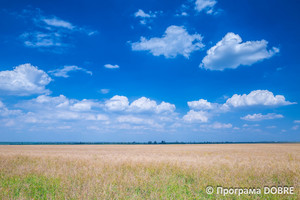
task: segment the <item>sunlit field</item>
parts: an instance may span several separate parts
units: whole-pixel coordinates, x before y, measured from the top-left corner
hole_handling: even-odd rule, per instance
[[[197,145],[48,145],[0,146],[0,199],[300,199],[299,189],[300,183],[300,144],[201,144]],[[296,194],[256,194],[228,195],[216,194],[217,185],[226,188],[262,188],[266,186],[293,186]],[[207,186],[211,186],[215,189],[213,194],[207,194],[205,190]]]

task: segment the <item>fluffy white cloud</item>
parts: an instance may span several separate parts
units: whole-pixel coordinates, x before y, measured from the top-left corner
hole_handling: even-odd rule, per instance
[[[155,17],[157,16],[153,13],[148,13],[150,14],[145,13],[142,9],[139,9],[134,15],[135,17],[148,18]]]
[[[145,97],[142,97],[134,101],[130,104],[129,111],[136,112],[155,112],[159,113],[166,112],[173,112],[175,109],[175,105],[169,103],[163,102],[161,104],[157,105],[156,101],[150,99]]]
[[[187,114],[183,116],[183,120],[186,122],[187,122],[194,123],[192,122],[198,123],[196,122],[200,123],[203,123],[208,121],[208,113],[203,111],[198,111],[190,110]]]
[[[105,102],[105,106],[108,110],[113,111],[122,111],[128,108],[129,106],[129,102],[127,97],[123,96],[121,96],[117,95],[113,97]]]
[[[197,101],[192,101],[186,102],[191,110],[183,117],[184,121],[188,122],[195,121],[207,121],[208,119],[221,114],[227,113],[230,111],[236,111],[235,107],[236,108],[242,107],[261,106],[281,106],[293,104],[297,104],[285,100],[285,97],[282,95],[275,95],[271,92],[267,90],[254,90],[248,94],[238,95],[240,94],[235,94],[224,103],[223,104],[217,103],[211,103],[204,99],[201,99]],[[248,115],[241,119],[248,120],[257,121],[265,119],[282,118],[283,116],[277,114],[272,113],[265,115],[260,114]]]
[[[56,127],[71,127],[70,131],[84,131],[84,128],[93,127],[92,129],[96,131],[114,132],[117,130],[135,130],[139,131],[144,130],[156,130],[163,131],[173,124],[178,119],[176,113],[171,113],[168,111],[175,109],[174,105],[162,101],[162,103],[153,107],[152,106],[144,108],[136,102],[133,105],[134,110],[130,109],[130,105],[127,98],[123,96],[115,96],[109,100],[103,102],[103,101],[88,99],[79,100],[75,99],[69,99],[63,95],[54,97],[46,95],[41,95],[36,98],[29,100],[24,100],[13,106],[22,109],[12,117],[13,113],[9,114],[4,104],[0,101],[0,121],[7,125],[14,124],[18,124],[18,127],[22,127],[29,131],[28,127],[33,127],[38,130],[58,129]],[[145,100],[146,103],[148,99],[142,98],[139,101]],[[112,111],[119,111],[117,112],[110,112]]]
[[[208,14],[212,14],[213,13],[213,9],[215,5],[218,2],[214,0],[196,0],[195,5],[195,9],[199,12],[204,11]]]
[[[227,33],[225,37],[214,46],[207,51],[207,55],[203,59],[200,67],[207,69],[213,70],[217,70],[221,71],[227,68],[234,69],[241,65],[247,65],[249,66],[257,62],[271,57],[275,54],[279,52],[278,48],[274,47],[270,50],[267,49],[268,42],[266,40],[256,41],[249,41],[242,43],[242,39],[239,35],[232,33]]]
[[[282,95],[278,95],[274,96],[275,95],[271,92],[267,90],[255,90],[251,92],[248,95],[246,94],[241,95],[235,94],[230,98],[226,101],[225,105],[234,107],[253,106],[258,105],[269,106],[286,105],[295,104],[284,99],[286,98]]]
[[[155,101],[145,97],[142,97],[132,102],[130,106],[130,110],[138,112],[153,111],[156,107],[157,105]]]
[[[23,96],[34,94],[49,93],[49,90],[45,89],[45,86],[49,84],[51,82],[51,78],[43,70],[39,70],[38,68],[27,63],[27,64],[20,65],[16,67],[11,71],[0,71],[0,90],[2,90],[8,92],[8,94]]]
[[[105,64],[104,67],[110,69],[115,69],[120,68],[119,65]]]
[[[273,113],[269,113],[265,115],[264,115],[260,113],[259,114],[255,114],[251,115],[250,114],[243,117],[241,117],[241,119],[249,121],[258,121],[267,120],[276,119],[283,118],[284,116],[280,114]]]
[[[189,57],[192,52],[200,49],[204,46],[202,42],[202,37],[200,34],[196,34],[190,35],[184,27],[172,25],[167,28],[164,34],[161,38],[154,37],[154,38],[147,39],[142,36],[139,42],[132,43],[132,50],[137,51],[150,51],[154,56],[158,56],[163,55],[167,58],[173,58],[178,55],[182,55],[187,58]]]
[[[156,110],[157,113],[170,112],[174,112],[176,108],[174,104],[171,104],[163,101],[161,104],[157,105]]]
[[[116,95],[110,99],[105,102],[105,106],[108,110],[113,111],[124,111],[134,113],[150,112],[155,113],[170,113],[174,112],[175,108],[175,105],[163,101],[162,103],[158,105],[156,101],[150,99],[145,97],[142,97],[134,101],[130,104],[129,103],[128,98],[124,96],[120,96]]]
[[[71,108],[72,110],[79,111],[87,111],[91,110],[93,103],[92,101],[89,101],[85,99],[79,102],[74,104]]]
[[[49,71],[50,74],[52,74],[57,77],[61,77],[68,78],[69,76],[69,74],[67,73],[74,71],[82,71],[88,74],[92,75],[92,72],[87,70],[83,68],[81,68],[77,66],[65,66],[62,68]]]
[[[213,109],[214,105],[213,107],[213,104],[204,99],[201,99],[197,101],[193,101],[187,102],[187,103],[190,109],[197,110],[208,110]]]
[[[294,123],[300,123],[300,120],[294,120]]]

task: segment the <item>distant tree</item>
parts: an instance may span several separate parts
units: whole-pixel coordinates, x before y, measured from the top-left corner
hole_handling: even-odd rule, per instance
[[[157,144],[156,140],[155,142],[154,140],[154,144]]]
[[[163,140],[162,139],[161,144],[165,144],[167,143]]]
[[[148,141],[148,144],[152,144],[152,141]]]

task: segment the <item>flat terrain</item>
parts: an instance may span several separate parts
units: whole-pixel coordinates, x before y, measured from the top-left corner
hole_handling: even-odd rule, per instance
[[[203,144],[199,145],[48,145],[0,146],[0,199],[300,199],[300,144]],[[295,186],[295,195],[268,195],[264,194],[248,195],[216,195],[216,186],[229,187],[263,188],[265,186]],[[208,185],[213,186],[215,191],[212,195],[206,194],[205,189]]]

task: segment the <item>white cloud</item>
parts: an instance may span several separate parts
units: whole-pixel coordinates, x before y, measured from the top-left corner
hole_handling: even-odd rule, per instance
[[[215,123],[207,125],[201,125],[201,127],[205,128],[220,129],[225,129],[232,128],[232,124],[230,123],[223,123],[215,122]]]
[[[155,17],[155,14],[149,14],[145,13],[142,9],[140,9],[134,14],[136,18],[137,17],[146,18]]]
[[[74,26],[69,22],[56,18],[58,17],[54,17],[52,18],[45,18],[41,20],[44,21],[47,25],[51,26],[60,27],[72,30],[76,27]]]
[[[213,104],[204,99],[200,99],[197,101],[193,101],[187,102],[188,105],[190,109],[197,110],[208,110],[213,109],[214,105],[213,107]]]
[[[204,46],[202,42],[202,35],[195,33],[197,34],[190,35],[184,27],[172,25],[167,28],[164,34],[161,38],[153,37],[155,38],[146,39],[145,37],[141,37],[140,42],[136,42],[131,44],[132,46],[132,50],[137,51],[150,51],[154,56],[158,56],[163,55],[167,58],[173,58],[178,55],[182,55],[187,58],[189,57],[192,52],[200,49]]]
[[[300,123],[300,120],[294,120],[294,123]]]
[[[128,111],[133,112],[154,112],[158,113],[169,112],[173,112],[175,109],[175,105],[169,103],[163,102],[161,104],[157,105],[156,101],[150,99],[145,97],[142,97],[136,100],[131,103],[129,108]]]
[[[71,105],[71,110],[80,111],[90,111],[92,107],[93,102],[91,101],[89,101],[85,99],[77,103],[75,103],[72,107]]]
[[[20,37],[24,40],[24,45],[28,47],[35,47],[33,48],[40,47],[62,47],[66,45],[62,43],[62,35],[59,33],[53,33],[35,32],[25,32],[27,33],[23,33]]]
[[[68,72],[78,71],[82,71],[88,74],[92,75],[92,72],[80,67],[76,66],[65,66],[62,68],[49,71],[50,74],[52,74],[57,77],[61,77],[68,78],[69,76]]]
[[[161,11],[154,11],[156,12],[149,11],[149,13],[144,12],[142,9],[140,9],[135,13],[134,14],[135,17],[140,19],[140,23],[143,25],[145,25],[150,21],[152,21],[149,19],[153,18],[156,18],[157,16],[157,14],[161,14],[163,12]]]
[[[49,90],[45,89],[45,86],[49,84],[51,82],[51,78],[43,70],[39,70],[37,67],[30,65],[32,64],[27,63],[27,64],[20,65],[16,67],[11,71],[0,71],[0,90],[2,90],[14,95],[23,96],[34,94],[49,93]]]
[[[238,95],[240,94],[235,94],[224,103],[223,104],[219,103],[212,103],[204,99],[200,99],[197,101],[191,101],[187,102],[191,112],[184,116],[184,121],[193,121],[195,115],[201,119],[202,116],[211,118],[215,116],[219,116],[221,114],[227,113],[231,111],[236,111],[235,107],[236,108],[244,107],[261,106],[267,107],[276,106],[283,106],[287,105],[296,104],[285,100],[285,97],[282,95],[275,95],[271,92],[267,90],[254,90],[248,94]],[[280,118],[284,116],[271,113],[267,115],[258,114],[248,115],[242,118],[242,119],[255,121],[272,118]],[[198,113],[197,111],[202,111]]]
[[[292,127],[292,130],[298,130],[299,129],[299,125],[296,125]]]
[[[38,9],[34,10],[24,10],[22,17],[31,21],[29,25],[30,29],[24,33],[20,35],[20,39],[24,42],[25,47],[37,48],[40,50],[45,51],[45,50],[57,53],[61,53],[67,47],[72,46],[70,38],[76,33],[83,33],[89,36],[94,35],[98,32],[97,31],[88,29],[84,27],[75,26],[70,22],[61,19],[55,16],[44,16],[41,10]]]
[[[249,41],[242,43],[242,39],[239,35],[232,33],[227,33],[225,37],[214,46],[209,49],[206,56],[204,57],[199,67],[212,70],[217,70],[222,71],[227,68],[231,69],[235,69],[241,65],[247,65],[249,66],[257,62],[271,57],[280,51],[278,48],[274,47],[270,50],[267,50],[267,46],[268,42],[266,40],[256,41]]]
[[[129,113],[140,113],[144,112],[161,113],[170,113],[174,112],[175,108],[176,108],[174,104],[171,104],[163,101],[162,103],[158,105],[156,101],[150,99],[145,97],[142,97],[134,101],[130,104],[129,103],[128,98],[124,96],[119,96],[117,95],[108,100],[105,102],[105,106],[108,110],[113,111],[125,111]]]
[[[110,69],[116,69],[120,68],[119,65],[105,64],[104,67]]]
[[[23,112],[20,110],[11,110],[6,107],[2,101],[0,101],[0,116],[6,116],[17,115],[21,113]],[[9,121],[8,124],[10,123]]]
[[[199,12],[204,11],[208,14],[212,14],[213,13],[213,9],[215,5],[218,2],[214,0],[196,0],[195,5],[195,9]]]
[[[189,122],[194,123],[192,122],[198,123],[196,122],[201,123],[208,122],[208,113],[203,111],[198,111],[190,110],[187,114],[183,116],[183,120],[186,122]]]
[[[139,124],[147,124],[151,125],[154,124],[154,121],[150,119],[146,119],[138,117],[137,117],[130,115],[124,115],[126,116],[121,116],[117,118],[117,121],[121,123]]]
[[[157,105],[156,110],[157,113],[170,112],[174,112],[176,108],[174,104],[171,104],[163,101],[161,104]]]
[[[137,112],[153,111],[156,107],[157,105],[155,101],[145,97],[142,97],[134,101],[130,104],[130,110]]]
[[[283,95],[279,95],[273,96],[275,95],[271,92],[267,90],[255,90],[251,92],[248,95],[246,94],[241,95],[235,94],[230,98],[226,101],[225,105],[234,107],[253,106],[259,105],[268,106],[274,106],[285,105],[296,104],[285,100],[285,98]]]
[[[260,113],[259,114],[255,114],[251,115],[249,114],[243,117],[241,117],[241,119],[249,121],[260,121],[264,120],[279,119],[284,117],[283,115],[274,113],[269,113],[265,115],[264,115]]]
[[[117,95],[111,98],[111,99],[106,101],[105,104],[105,106],[108,110],[113,111],[122,111],[128,108],[129,104],[128,98],[124,96],[121,96]]]
[[[111,99],[104,102],[90,99],[76,100],[78,99],[69,99],[63,95],[53,97],[46,95],[40,95],[39,97],[29,100],[24,100],[14,106],[22,109],[22,112],[16,114],[15,118],[2,113],[3,103],[0,104],[0,121],[3,121],[3,124],[7,123],[12,120],[17,124],[27,130],[29,130],[29,127],[33,127],[38,130],[55,129],[58,127],[70,126],[72,131],[84,131],[84,128],[91,127],[99,127],[92,130],[99,130],[107,132],[113,132],[125,129],[128,130],[155,130],[164,131],[166,127],[171,126],[177,119],[176,114],[174,113],[166,112],[166,110],[172,110],[174,107],[170,103],[163,102],[155,107],[151,107],[151,112],[145,112],[145,110],[130,110],[129,107],[130,105],[126,96],[115,96]],[[119,111],[117,112],[110,112],[112,111]]]

